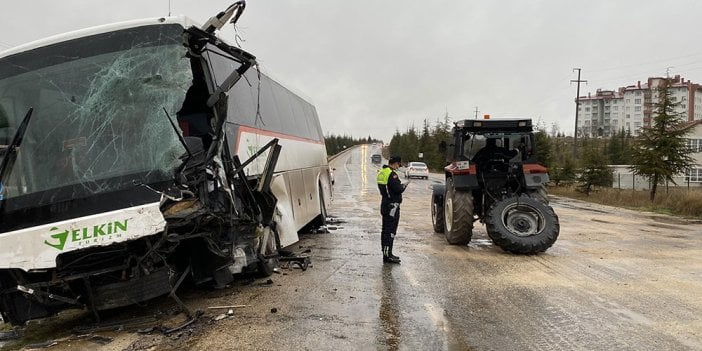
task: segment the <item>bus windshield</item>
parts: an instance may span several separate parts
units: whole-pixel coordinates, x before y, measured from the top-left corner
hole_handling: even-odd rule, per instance
[[[192,81],[191,65],[182,42],[183,27],[174,23],[131,28],[69,40],[0,58],[0,150],[10,143],[27,110],[33,106],[34,113],[10,171],[0,185],[5,199],[71,186],[73,198],[131,187],[138,183],[155,183],[173,178],[173,172],[180,164],[180,157],[185,151],[170,123],[164,109],[174,118]]]

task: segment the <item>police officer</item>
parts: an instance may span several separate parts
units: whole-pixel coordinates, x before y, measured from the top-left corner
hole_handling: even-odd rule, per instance
[[[402,194],[407,186],[401,183],[400,179],[395,170],[400,167],[401,159],[399,156],[392,156],[389,160],[388,165],[384,165],[382,169],[378,171],[377,180],[379,190],[382,197],[380,210],[382,217],[381,243],[384,263],[400,263],[400,258],[393,255],[392,251],[394,239],[398,227],[400,215],[400,204],[402,201]]]

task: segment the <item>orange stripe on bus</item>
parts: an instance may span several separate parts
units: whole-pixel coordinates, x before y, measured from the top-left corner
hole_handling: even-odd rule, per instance
[[[241,134],[245,132],[277,138],[282,139],[305,142],[322,145],[325,143],[324,142],[311,139],[280,133],[261,129],[240,125],[238,130],[236,147],[235,154],[238,154],[238,148],[240,144]]]

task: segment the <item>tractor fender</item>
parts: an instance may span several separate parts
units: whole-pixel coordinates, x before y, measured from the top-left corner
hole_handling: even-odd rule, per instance
[[[480,189],[480,184],[479,186],[478,178],[476,174],[454,174],[452,177],[455,189],[464,191],[468,191],[478,189]]]

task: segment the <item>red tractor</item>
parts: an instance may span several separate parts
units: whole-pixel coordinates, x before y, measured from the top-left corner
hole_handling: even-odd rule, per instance
[[[518,254],[533,254],[545,251],[555,243],[559,233],[559,220],[549,202],[545,185],[549,180],[547,169],[537,162],[532,123],[530,119],[487,119],[483,120],[465,120],[456,122],[453,131],[453,143],[447,147],[443,142],[439,149],[447,153],[448,164],[445,168],[445,185],[437,185],[433,188],[431,212],[435,232],[444,233],[448,242],[455,245],[466,245],[471,239],[475,220],[485,224],[487,233],[494,243],[506,251]]]

